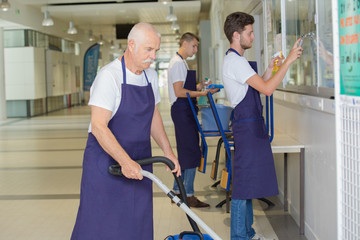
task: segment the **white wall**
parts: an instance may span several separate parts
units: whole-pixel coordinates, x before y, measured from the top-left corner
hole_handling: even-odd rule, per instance
[[[46,97],[45,68],[45,56],[43,48],[25,47],[20,47],[16,48],[5,48],[5,77],[6,99],[9,100],[22,100],[43,98]]]
[[[335,130],[335,114],[324,111],[320,111],[298,104],[275,99],[274,102],[274,125],[276,129],[291,136],[293,138],[305,145],[305,234],[308,239],[324,239],[328,240],[337,239],[336,202],[336,163]],[[288,167],[289,208],[292,216],[298,223],[299,217],[299,156],[296,154],[289,154]],[[276,155],[275,160],[281,195],[283,195],[283,159],[281,155]],[[281,201],[284,196],[280,196]]]

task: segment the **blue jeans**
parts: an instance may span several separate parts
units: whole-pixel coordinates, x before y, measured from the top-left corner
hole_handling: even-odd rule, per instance
[[[193,196],[194,194],[194,182],[195,178],[196,168],[193,168],[191,169],[182,170],[181,173],[181,177],[183,181],[185,190],[188,197],[189,196]],[[180,193],[179,188],[176,183],[176,181],[174,181],[174,184],[173,189],[176,194],[178,194]]]
[[[231,240],[247,240],[251,239],[255,235],[255,231],[252,227],[253,221],[253,212],[252,199],[242,200],[236,199],[232,199],[231,202]]]

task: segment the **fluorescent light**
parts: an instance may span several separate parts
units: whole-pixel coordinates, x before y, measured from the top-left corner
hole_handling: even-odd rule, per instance
[[[74,24],[71,20],[69,23],[69,29],[67,31],[68,34],[77,34],[77,30],[74,26]]]
[[[51,19],[49,11],[45,11],[44,16],[44,18],[42,22],[42,26],[52,26],[54,25],[54,21]]]
[[[10,8],[11,7],[9,2],[7,1],[9,0],[2,0],[0,5],[0,9],[3,11],[8,11]]]

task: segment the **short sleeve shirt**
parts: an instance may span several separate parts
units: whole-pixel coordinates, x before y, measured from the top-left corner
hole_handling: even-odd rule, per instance
[[[178,99],[175,95],[175,93],[173,85],[175,82],[182,81],[184,86],[187,75],[188,67],[187,63],[181,57],[176,54],[170,61],[169,63],[168,74],[168,82],[169,100],[171,105]]]
[[[223,82],[227,97],[232,107],[234,108],[244,99],[247,92],[249,85],[245,82],[256,73],[252,68],[244,56],[240,56],[233,52],[229,52],[224,58],[223,65]]]
[[[118,58],[113,61],[102,68],[98,73],[90,89],[90,97],[88,105],[100,107],[108,110],[112,112],[112,117],[116,114],[117,110],[121,103],[122,91],[121,85],[123,84],[123,74],[121,62]],[[160,95],[158,83],[158,79],[157,72],[153,69],[149,68],[145,70],[148,80],[151,84],[154,93],[155,103],[156,104],[160,102]],[[139,86],[144,86],[148,85],[144,72],[140,75],[136,75],[126,68],[126,83],[129,84]],[[89,132],[91,132],[91,123],[89,127]]]

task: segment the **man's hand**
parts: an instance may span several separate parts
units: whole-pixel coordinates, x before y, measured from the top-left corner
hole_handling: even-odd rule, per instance
[[[201,92],[202,94],[202,96],[207,96],[207,95],[210,91],[211,94],[215,94],[214,93],[219,91],[221,89],[213,87],[212,88],[206,89],[206,90]]]
[[[129,160],[127,161],[121,165],[121,170],[123,174],[126,178],[132,179],[141,180],[143,179],[143,175],[140,172],[140,170],[142,170],[141,166],[136,162],[132,160]]]
[[[179,163],[178,160],[173,153],[169,153],[171,154],[165,154],[164,156],[171,160],[174,163],[175,167],[171,172],[176,174],[177,177],[181,176],[181,168]],[[169,169],[168,166],[167,169]]]
[[[301,57],[303,50],[303,48],[302,47],[298,47],[298,43],[300,42],[301,38],[299,39],[294,43],[293,47],[290,52],[288,56],[285,61],[289,61],[290,64],[294,62],[297,59]]]

